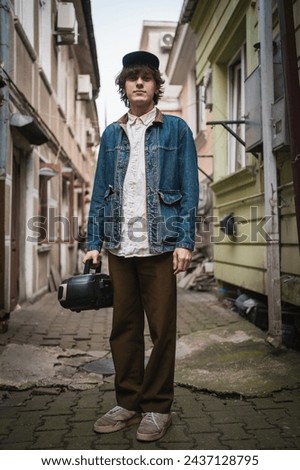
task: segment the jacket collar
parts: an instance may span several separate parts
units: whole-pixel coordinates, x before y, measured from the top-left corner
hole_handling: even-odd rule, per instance
[[[156,115],[153,121],[153,123],[163,123],[164,119],[164,117],[161,111],[157,108],[156,109]],[[119,118],[117,122],[122,125],[123,124],[127,124],[128,120],[128,113],[125,113],[120,119]]]

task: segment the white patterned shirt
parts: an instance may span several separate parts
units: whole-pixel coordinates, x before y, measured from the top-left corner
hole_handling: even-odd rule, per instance
[[[146,198],[145,150],[145,136],[146,130],[152,123],[156,115],[156,108],[154,107],[151,111],[139,117],[133,115],[128,112],[127,133],[130,144],[130,154],[128,166],[124,181],[123,190],[123,202],[122,211],[123,221],[121,227],[121,240],[120,247],[112,252],[115,254],[126,257],[141,256],[150,256],[147,223]]]

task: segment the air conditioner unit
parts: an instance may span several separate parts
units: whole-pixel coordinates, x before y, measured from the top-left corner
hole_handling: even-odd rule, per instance
[[[75,8],[73,3],[69,2],[59,2],[57,5],[57,32],[63,33],[64,32],[69,33],[73,31],[75,26],[76,20]]]
[[[63,45],[78,44],[78,23],[76,17],[74,4],[70,2],[61,2],[57,4],[57,25],[56,30],[57,38],[57,42],[59,45]]]
[[[160,39],[159,43],[160,45],[160,49],[163,51],[168,51],[171,49],[174,39],[174,33],[170,32],[165,32],[160,34]]]
[[[84,74],[80,74],[77,78],[77,100],[88,100],[88,101],[92,99],[92,85],[90,75]]]

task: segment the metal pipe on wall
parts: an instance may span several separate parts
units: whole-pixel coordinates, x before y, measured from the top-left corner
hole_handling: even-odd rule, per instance
[[[280,285],[280,254],[279,231],[278,197],[277,182],[277,178],[276,155],[273,151],[272,138],[273,129],[272,114],[272,105],[274,102],[274,87],[269,85],[274,83],[273,68],[273,39],[272,16],[272,0],[264,0],[259,2],[259,27],[261,47],[261,81],[262,115],[263,153],[264,169],[265,217],[271,216],[265,227],[268,236],[266,242],[267,280],[268,308],[268,341],[277,348],[282,342],[281,288]]]
[[[5,252],[5,208],[6,202],[5,198],[6,172],[8,148],[9,122],[9,96],[8,83],[5,79],[5,75],[4,70],[10,70],[9,58],[10,16],[10,12],[8,0],[0,0],[0,78],[1,82],[0,95],[0,261],[0,320],[1,324],[5,320],[7,313],[5,310],[5,285],[6,281],[5,268],[6,259]]]
[[[1,141],[0,150],[0,177],[5,176],[6,170],[6,165],[8,141],[9,121],[9,100],[8,81],[5,80],[5,70],[10,70],[9,59],[10,59],[9,50],[10,22],[10,12],[8,0],[0,0],[0,70],[1,84],[3,85],[0,89],[1,96],[0,107],[0,143]]]

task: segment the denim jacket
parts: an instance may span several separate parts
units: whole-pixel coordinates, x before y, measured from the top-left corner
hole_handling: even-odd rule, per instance
[[[145,139],[146,191],[146,202],[147,222],[150,253],[162,253],[168,251],[173,251],[177,246],[193,250],[195,241],[195,218],[198,204],[199,194],[197,155],[191,130],[181,118],[171,115],[162,114],[157,108],[156,116],[151,126],[146,130]],[[122,217],[122,203],[123,185],[130,154],[130,144],[126,133],[127,113],[120,120],[109,125],[105,130],[102,136],[94,182],[94,186],[89,214],[87,232],[88,250],[101,250],[103,243],[108,250],[118,248],[120,241]]]

